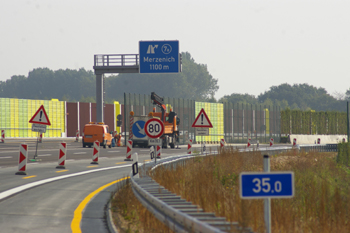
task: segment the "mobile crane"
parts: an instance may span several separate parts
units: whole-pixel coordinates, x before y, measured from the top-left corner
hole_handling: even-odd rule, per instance
[[[161,109],[161,112],[155,112],[155,108],[149,114],[150,117],[158,117],[163,122],[164,128],[164,132],[162,136],[160,137],[162,140],[162,148],[167,148],[169,144],[171,148],[175,148],[175,142],[178,142],[179,138],[179,131],[178,126],[180,123],[180,118],[178,118],[176,112],[172,111],[172,109],[171,108],[169,113],[166,112],[166,107],[164,103],[164,99],[159,96],[153,92],[151,94],[152,105],[153,104],[157,106]]]

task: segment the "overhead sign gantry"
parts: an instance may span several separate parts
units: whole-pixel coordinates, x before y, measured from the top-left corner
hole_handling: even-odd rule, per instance
[[[109,73],[176,73],[181,72],[181,56],[179,52],[179,41],[174,40],[170,41],[139,41],[139,54],[118,54],[94,55],[94,69],[96,77],[96,118],[97,122],[104,122],[104,87],[103,82],[104,74]]]

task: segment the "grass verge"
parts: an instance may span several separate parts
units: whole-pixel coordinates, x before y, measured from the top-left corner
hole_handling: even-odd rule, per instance
[[[335,157],[337,153],[320,153],[316,152],[306,153],[297,153],[292,151],[271,157],[271,171],[294,171],[295,177],[295,197],[291,199],[272,199],[271,203],[272,223],[272,232],[315,232],[319,233],[334,232],[350,232],[350,189],[349,184],[350,172],[348,167],[337,164]],[[195,157],[180,165],[166,169],[162,167],[156,169],[152,176],[162,186],[199,206],[208,212],[215,212],[217,216],[221,216],[232,222],[237,222],[244,227],[250,227],[256,232],[265,232],[263,209],[263,200],[242,200],[239,196],[239,174],[243,171],[263,171],[263,158],[260,152],[240,153],[232,148],[221,151],[218,156]],[[122,232],[172,232],[152,216],[138,201],[133,194],[130,185],[128,183],[124,188],[120,189],[113,200],[112,204],[117,225],[122,226]]]

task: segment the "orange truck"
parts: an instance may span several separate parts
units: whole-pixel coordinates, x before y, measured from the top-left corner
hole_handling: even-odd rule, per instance
[[[164,132],[163,134],[160,138],[162,139],[162,148],[167,148],[169,144],[171,148],[175,148],[175,143],[178,142],[179,138],[179,131],[178,126],[180,123],[180,119],[177,115],[175,111],[174,113],[171,108],[169,113],[166,112],[166,107],[164,103],[164,99],[152,92],[151,95],[151,99],[153,104],[158,106],[161,110],[161,112],[155,112],[155,110],[148,115],[151,117],[156,117],[160,119],[163,123],[164,127]]]
[[[99,141],[101,147],[102,145],[104,149],[108,146],[110,149],[112,145],[112,132],[109,132],[109,127],[102,122],[97,123],[93,122],[90,122],[84,126],[82,143],[83,147],[87,147],[85,146],[91,147],[95,141]]]

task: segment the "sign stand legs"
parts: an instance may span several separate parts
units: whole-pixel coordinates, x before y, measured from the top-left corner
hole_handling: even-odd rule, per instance
[[[33,159],[30,160],[34,162],[36,161],[40,161],[41,160],[37,159],[37,153],[39,138],[40,133],[39,131],[37,135],[36,148],[35,153]]]

